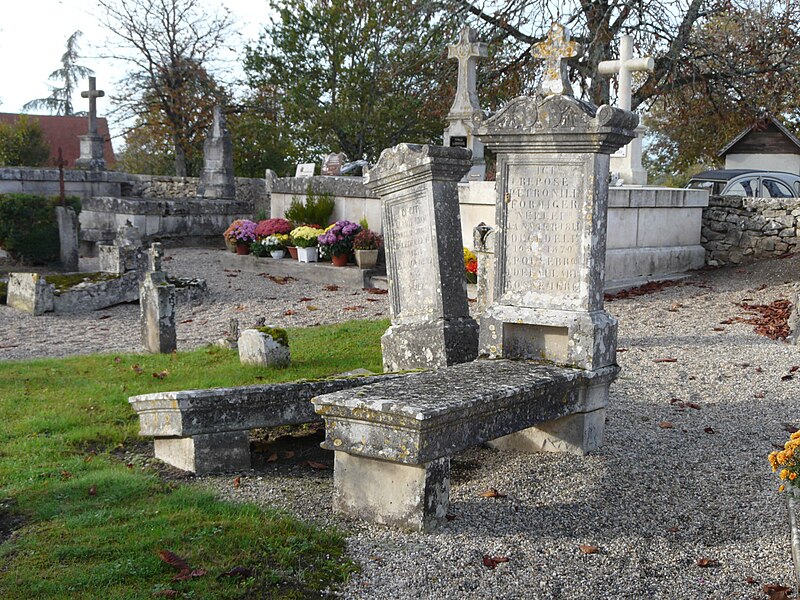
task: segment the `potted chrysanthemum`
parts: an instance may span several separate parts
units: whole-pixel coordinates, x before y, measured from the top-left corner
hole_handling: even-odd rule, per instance
[[[245,255],[251,252],[250,244],[256,240],[256,223],[245,218],[240,220],[235,220],[223,234],[226,240],[236,245],[236,253],[240,255]]]
[[[293,244],[297,249],[298,261],[307,263],[310,262],[317,262],[318,258],[318,237],[324,232],[320,228],[309,226],[301,226],[291,230],[290,237]]]
[[[326,257],[330,257],[331,261],[334,266],[345,266],[353,249],[353,240],[355,236],[362,229],[360,225],[346,220],[340,220],[327,228],[324,233],[318,237],[318,241],[322,254]]]
[[[364,229],[354,236],[353,242],[353,246],[356,262],[361,269],[366,269],[375,268],[377,262],[379,250],[383,245],[383,239],[381,235],[375,233],[369,229]]]

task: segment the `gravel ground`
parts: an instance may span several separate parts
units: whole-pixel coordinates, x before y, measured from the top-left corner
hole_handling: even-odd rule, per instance
[[[361,568],[340,594],[347,599],[523,599],[641,599],[757,599],[763,584],[793,585],[786,503],[769,468],[766,455],[787,439],[786,425],[800,425],[797,377],[782,380],[800,360],[800,348],[755,335],[752,325],[720,323],[742,314],[738,302],[765,303],[791,296],[791,283],[800,279],[800,256],[741,268],[703,271],[681,284],[649,295],[607,303],[607,310],[619,319],[620,379],[612,386],[604,447],[587,457],[502,452],[480,447],[454,458],[450,520],[434,534],[405,534],[331,515],[332,472],[303,465],[309,459],[331,464],[333,459],[318,448],[319,433],[258,445],[254,470],[243,474],[237,487],[232,475],[188,479],[217,491],[221,496],[282,508],[324,526],[338,526],[347,532],[349,553]],[[366,292],[348,290],[321,295],[317,286],[293,282],[279,287],[257,276],[213,272],[213,252],[176,250],[168,267],[177,275],[198,275],[190,263],[199,258],[213,291],[211,299],[182,318],[194,319],[178,329],[184,348],[221,336],[230,314],[238,314],[244,323],[260,314],[286,325],[330,322],[355,316],[342,310],[342,303],[366,304]],[[96,351],[135,350],[137,307],[124,306],[88,316],[27,318],[0,306],[4,327],[0,337],[0,358]],[[81,342],[55,346],[53,341],[79,328],[87,333]],[[385,295],[368,306],[368,317],[386,314]],[[491,570],[483,565],[483,555],[510,559]],[[314,297],[320,311],[302,311],[302,296]],[[495,487],[505,498],[483,498],[481,493]],[[597,547],[597,553],[582,553],[581,545]],[[298,312],[291,319],[282,316],[287,308]],[[709,559],[711,567],[697,566],[700,558]]]

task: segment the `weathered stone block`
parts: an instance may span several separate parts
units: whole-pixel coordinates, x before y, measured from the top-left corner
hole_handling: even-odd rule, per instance
[[[165,274],[160,271],[147,273],[139,289],[141,330],[143,345],[147,352],[158,353],[170,353],[176,350],[177,346],[175,318],[176,299],[175,294],[175,286],[167,283]]]
[[[247,431],[236,431],[208,434],[198,434],[194,436],[185,438],[155,438],[154,443],[155,457],[177,468],[199,474],[217,472],[246,470],[251,468],[249,440]]]
[[[290,363],[290,350],[286,339],[255,329],[246,329],[241,334],[238,340],[238,350],[241,363],[250,365],[268,367],[288,367]],[[284,330],[277,330],[285,334]]]
[[[63,269],[67,271],[77,271],[79,260],[79,241],[78,237],[79,225],[78,218],[73,209],[69,207],[58,206],[56,209],[56,215],[58,224],[60,248],[60,260]]]
[[[37,316],[54,310],[54,293],[53,288],[39,273],[11,273],[9,277],[6,304],[11,307]]]

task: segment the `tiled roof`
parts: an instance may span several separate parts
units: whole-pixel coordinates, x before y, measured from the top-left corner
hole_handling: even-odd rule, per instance
[[[67,163],[67,168],[73,167],[80,154],[79,136],[87,134],[88,130],[88,117],[68,116],[36,115],[25,115],[30,119],[38,121],[44,133],[45,138],[50,146],[50,159],[47,166],[55,165],[58,155],[58,147],[62,148],[63,156]],[[115,165],[115,157],[110,137],[107,119],[98,117],[97,122],[98,134],[104,137],[104,158],[109,169]],[[0,123],[13,123],[22,115],[9,113],[0,113]]]

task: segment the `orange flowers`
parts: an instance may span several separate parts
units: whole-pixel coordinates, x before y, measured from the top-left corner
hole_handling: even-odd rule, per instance
[[[779,478],[783,481],[788,481],[790,485],[800,486],[800,482],[796,481],[800,472],[800,463],[796,456],[796,452],[800,446],[800,430],[791,434],[790,438],[784,446],[783,450],[773,452],[769,454],[768,459],[773,471],[778,473]],[[779,485],[779,491],[784,491],[785,485]]]

